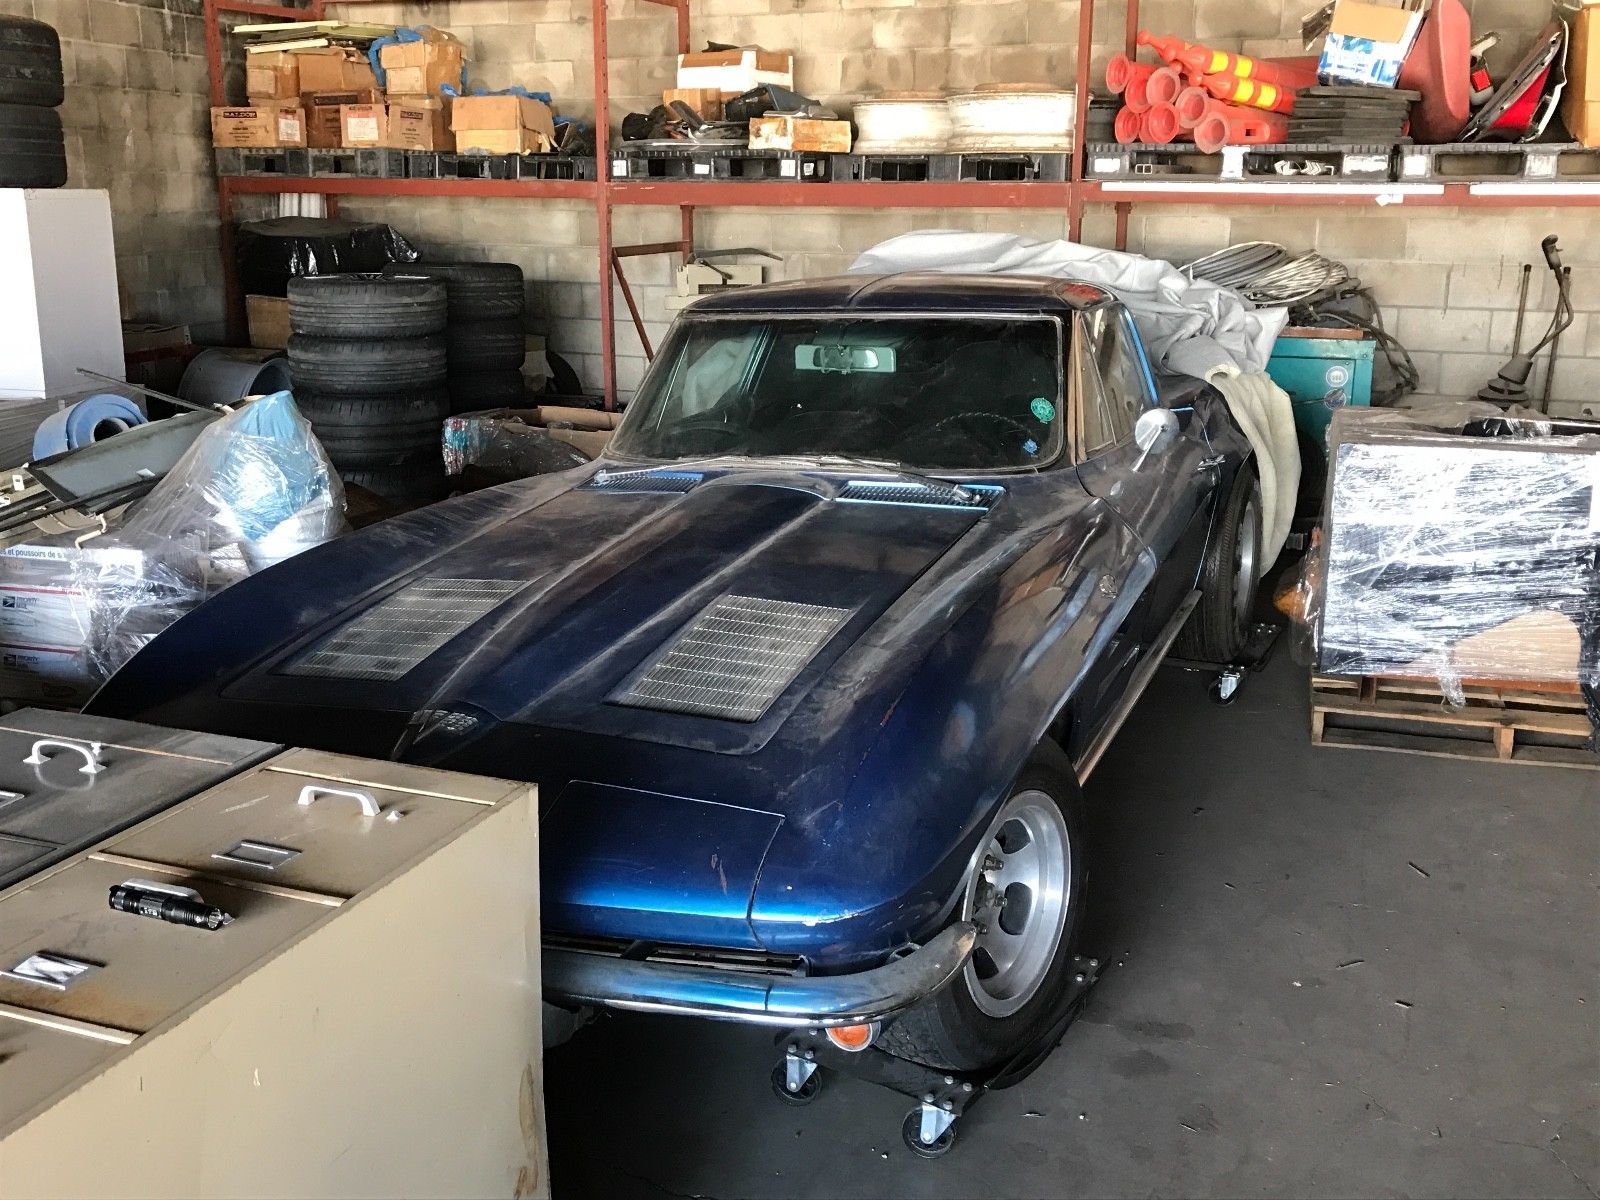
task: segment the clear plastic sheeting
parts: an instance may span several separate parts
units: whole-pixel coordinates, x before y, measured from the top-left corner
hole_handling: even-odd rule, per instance
[[[1323,543],[1320,602],[1310,613],[1317,635],[1317,666],[1323,673],[1433,678],[1449,699],[1461,703],[1464,680],[1580,685],[1600,730],[1600,424],[1501,411],[1493,406],[1466,402],[1412,410],[1340,409],[1330,430],[1331,474]]]
[[[242,224],[237,233],[237,253],[241,286],[248,295],[285,296],[289,279],[302,276],[381,271],[387,264],[416,262],[421,254],[405,237],[386,224],[365,224],[335,218],[299,216],[278,218]]]
[[[47,538],[0,553],[0,591],[39,589],[54,599],[48,617],[31,632],[57,655],[48,661],[69,665],[74,693],[82,700],[152,638],[217,591],[246,576],[336,536],[345,529],[343,488],[327,457],[286,391],[255,400],[210,425],[162,480],[102,533]],[[0,697],[29,696],[26,680],[0,680]]]

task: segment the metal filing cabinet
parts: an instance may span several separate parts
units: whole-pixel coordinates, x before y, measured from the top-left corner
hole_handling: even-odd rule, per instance
[[[0,719],[0,889],[226,778],[283,749],[275,744],[163,728],[72,713],[25,709]]]
[[[537,803],[532,786],[321,753],[291,750],[234,775],[0,892],[0,1196],[232,1196],[463,1195],[546,1196],[539,988]],[[133,881],[160,889],[188,889],[234,919],[218,928],[196,928],[115,910],[106,901],[112,887]]]

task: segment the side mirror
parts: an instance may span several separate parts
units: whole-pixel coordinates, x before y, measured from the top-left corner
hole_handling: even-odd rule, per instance
[[[1141,453],[1133,469],[1138,470],[1150,454],[1163,452],[1175,442],[1180,434],[1180,426],[1176,415],[1165,407],[1146,410],[1137,420],[1134,429],[1135,442]]]

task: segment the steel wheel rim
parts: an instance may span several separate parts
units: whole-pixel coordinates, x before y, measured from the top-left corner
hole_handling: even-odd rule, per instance
[[[968,991],[980,1011],[996,1019],[1011,1016],[1025,1006],[1041,987],[1059,950],[1071,904],[1072,851],[1064,817],[1054,800],[1042,791],[1030,790],[1012,797],[997,816],[977,852],[966,891],[962,917],[977,922],[980,929],[973,952],[963,971]]]
[[[1236,536],[1234,571],[1234,602],[1236,618],[1241,625],[1248,624],[1252,616],[1257,580],[1257,563],[1260,539],[1261,519],[1259,500],[1253,495],[1241,516]]]

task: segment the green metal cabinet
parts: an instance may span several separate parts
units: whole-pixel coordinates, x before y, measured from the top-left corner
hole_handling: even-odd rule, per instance
[[[1371,401],[1375,342],[1369,339],[1310,337],[1289,331],[1279,337],[1267,367],[1268,374],[1292,399],[1297,430],[1315,445],[1326,451],[1326,432],[1335,409],[1346,405],[1369,406]]]

